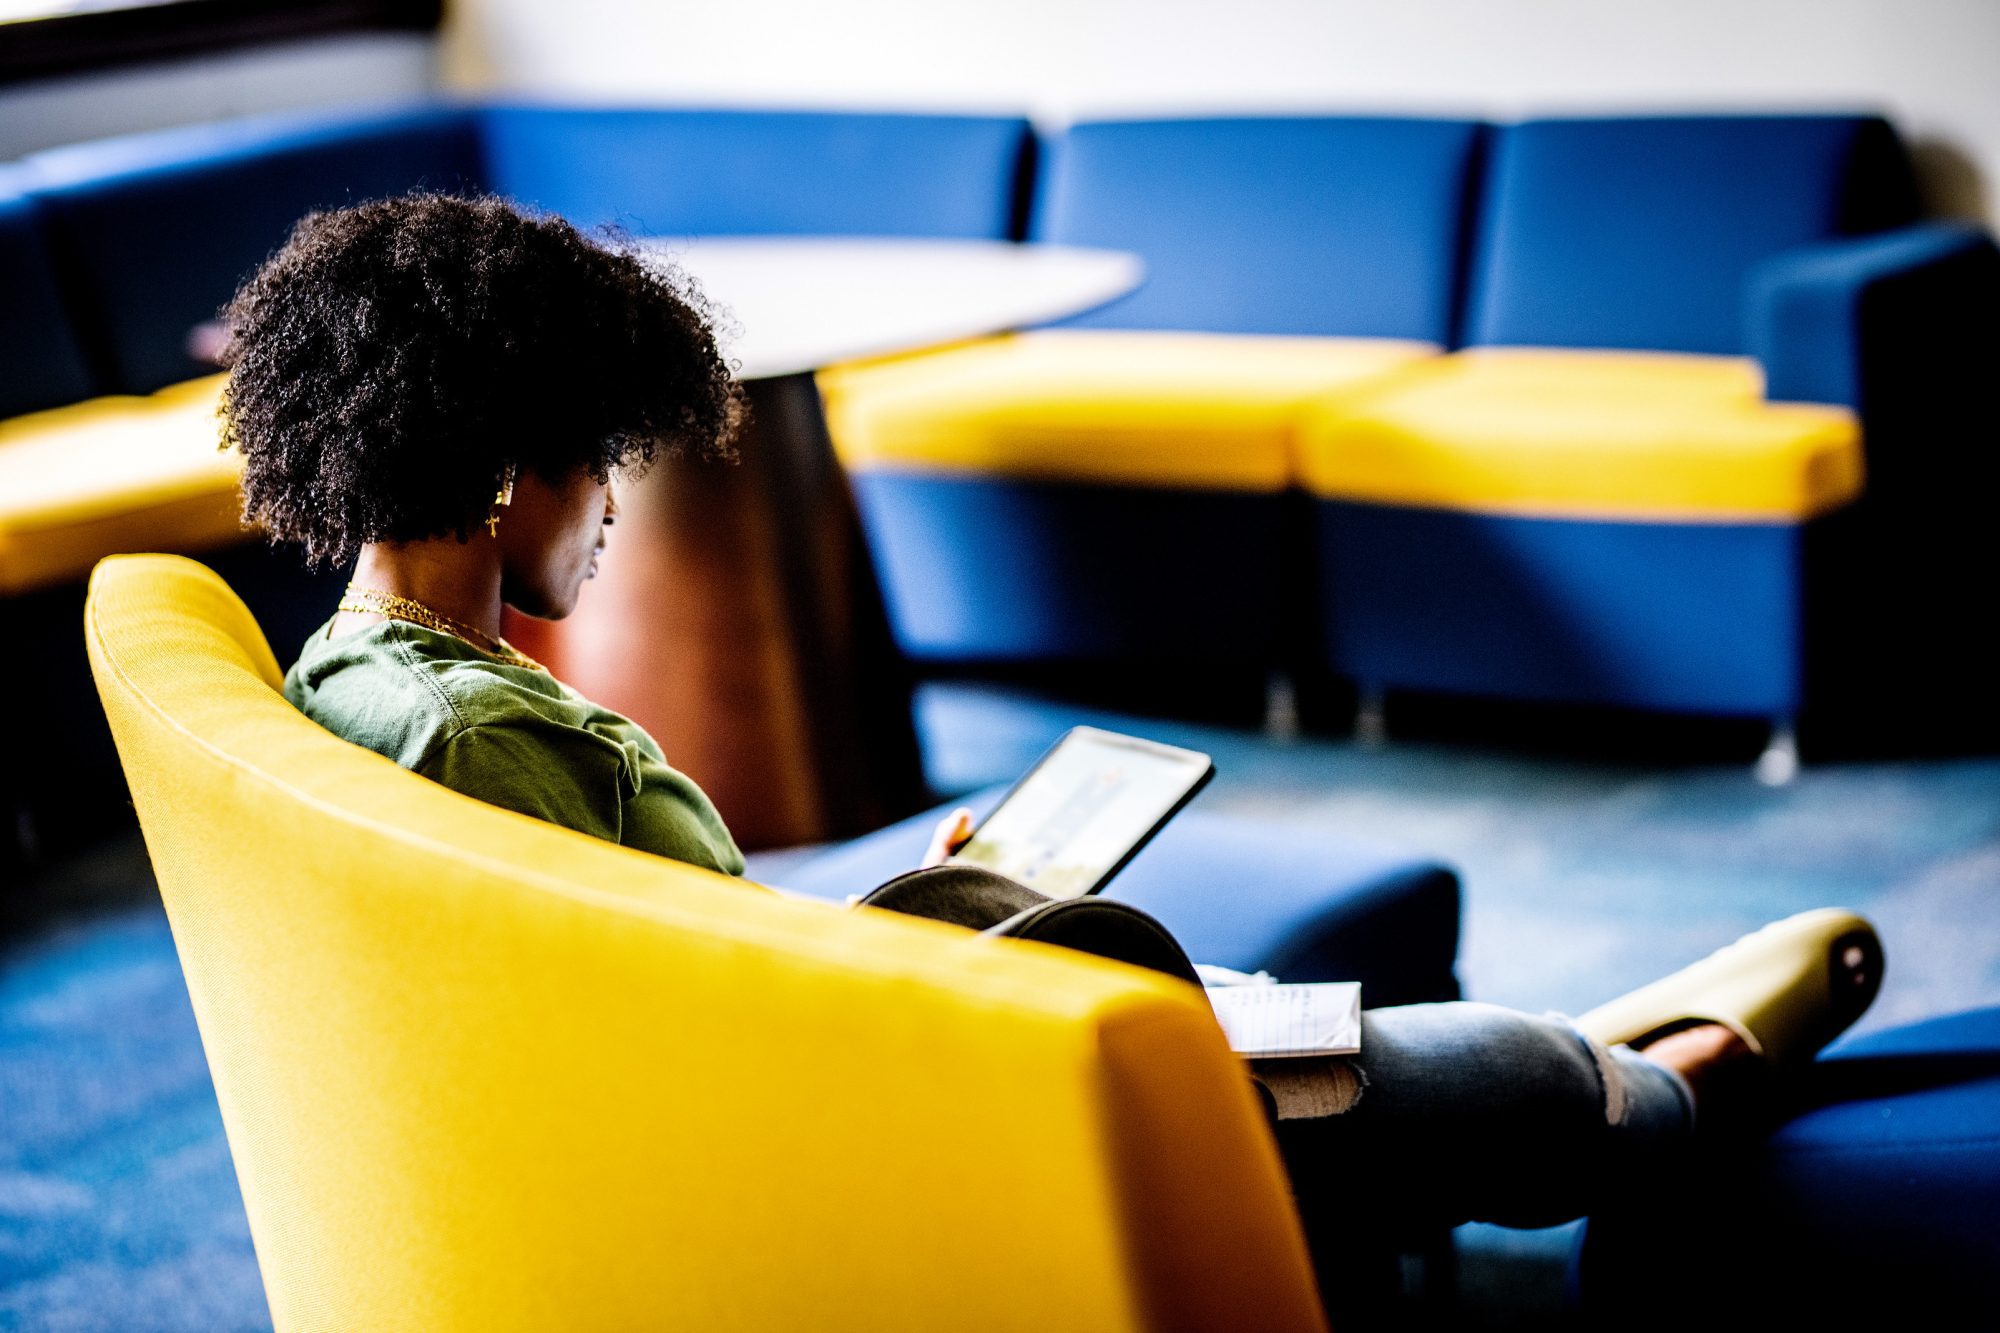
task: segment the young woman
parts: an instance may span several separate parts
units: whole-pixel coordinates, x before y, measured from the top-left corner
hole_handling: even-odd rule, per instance
[[[545,618],[569,614],[605,549],[618,512],[614,476],[676,452],[724,456],[742,409],[696,293],[632,251],[587,239],[561,219],[530,215],[499,199],[414,195],[309,216],[227,307],[228,436],[245,455],[246,516],[317,563],[354,564],[353,581],[335,613],[304,647],[284,684],[288,699],[331,731],[476,798],[647,851],[737,875],[744,863],[717,811],[640,727],[568,689],[500,638],[503,606]],[[1575,1217],[1644,1184],[1694,1142],[1694,1126],[1740,1133],[1756,1126],[1774,1077],[1805,1061],[1863,1011],[1880,981],[1880,947],[1866,921],[1829,910],[1784,921],[1575,1023],[1468,1003],[1370,1011],[1358,1057],[1259,1069],[1302,1207],[1321,1237],[1360,1225],[1378,1237],[1476,1219],[1535,1226]],[[955,814],[932,846],[938,859],[967,831]]]

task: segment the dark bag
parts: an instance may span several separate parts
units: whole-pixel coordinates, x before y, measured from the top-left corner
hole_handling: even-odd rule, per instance
[[[860,904],[960,925],[990,935],[1036,940],[1159,971],[1197,986],[1201,983],[1191,961],[1176,940],[1155,918],[1128,904],[1096,896],[1055,900],[994,872],[975,866],[947,865],[909,872],[890,880],[859,900]]]

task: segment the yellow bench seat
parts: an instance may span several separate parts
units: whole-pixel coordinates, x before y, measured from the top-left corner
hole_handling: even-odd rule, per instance
[[[914,356],[830,369],[819,376],[830,432],[842,461],[854,470],[897,469],[1052,481],[1261,492],[1278,492],[1294,484],[1293,439],[1299,415],[1311,403],[1336,398],[1436,356],[1434,345],[1400,340],[1133,331],[1046,330],[1008,336]]]
[[[1865,477],[1859,421],[1846,407],[1765,402],[1760,368],[1749,359],[1663,353],[1483,347],[1435,359],[1366,392],[1327,395],[1304,415],[1299,437],[1299,465],[1306,488],[1322,498],[1533,517],[1670,522],[1800,522],[1858,497]]]
[[[217,413],[226,374],[172,386],[145,397],[114,396],[0,421],[0,596],[80,579],[107,553],[157,550],[196,553],[243,540],[247,534],[240,520],[240,456],[220,449],[221,428]]]

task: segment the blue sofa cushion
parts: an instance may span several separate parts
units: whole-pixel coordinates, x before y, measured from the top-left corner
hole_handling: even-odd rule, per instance
[[[90,397],[95,389],[59,292],[31,202],[20,192],[20,172],[0,167],[0,366],[0,419]]]
[[[481,117],[487,183],[495,191],[556,212],[585,227],[613,222],[638,235],[752,234],[891,235],[1012,239],[1018,182],[1031,141],[1024,119],[1000,117],[795,111],[575,108],[519,105],[488,108]]]
[[[1039,241],[1135,250],[1147,263],[1147,277],[1132,294],[1069,323],[1091,327],[1401,338],[1448,342],[1458,283],[1465,212],[1483,127],[1471,122],[1396,118],[1299,117],[1089,122],[1074,126],[1049,144],[1031,229]]]
[[[427,187],[460,191],[478,184],[473,120],[466,111],[428,107],[268,117],[139,134],[52,150],[24,159],[77,322],[107,392],[143,393],[214,370],[186,355],[187,336],[195,325],[213,318],[241,280],[286,239],[293,224],[308,211]]]
[[[1496,136],[1485,182],[1464,343],[1633,348],[1741,355],[1745,279],[1754,264],[1785,249],[1910,222],[1918,209],[1907,157],[1887,122],[1867,116],[1719,116],[1538,120],[1505,127]]]
[[[1195,961],[1252,971],[1264,969],[1287,981],[1359,980],[1368,1007],[1458,998],[1455,962],[1461,908],[1458,878],[1446,865],[1349,837],[1304,837],[1296,828],[1190,809],[1175,817],[1116,877],[1105,893],[1149,911],[1173,932]],[[856,840],[775,877],[785,889],[836,900],[865,891],[917,865],[947,805]],[[962,801],[982,817],[1006,791],[998,786]]]
[[[1745,1321],[1768,1315],[1790,1328],[1829,1318],[1851,1327],[1885,1315],[1910,1328],[1934,1325],[1938,1315],[2000,1309],[2000,1006],[1946,1016],[1837,1043],[1814,1067],[1800,1109],[1763,1144],[1736,1155],[1714,1153],[1699,1171],[1681,1174],[1652,1206],[1592,1222],[1582,1265],[1584,1298],[1614,1313],[1626,1310],[1632,1282],[1673,1275],[1654,1310],[1662,1322],[1726,1308]]]

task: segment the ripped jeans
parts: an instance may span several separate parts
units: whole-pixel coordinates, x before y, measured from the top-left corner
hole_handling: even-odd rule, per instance
[[[1389,1242],[1473,1220],[1532,1228],[1576,1219],[1643,1182],[1667,1178],[1690,1139],[1694,1116],[1692,1096],[1680,1076],[1630,1050],[1597,1046],[1561,1017],[1540,1017],[1480,1003],[1454,1002],[1365,1011],[1360,1054],[1331,1061],[1258,1062],[1257,1071],[1275,1098],[1277,1136],[1314,1249],[1353,1230]],[[1285,1118],[1299,1110],[1335,1113]]]

